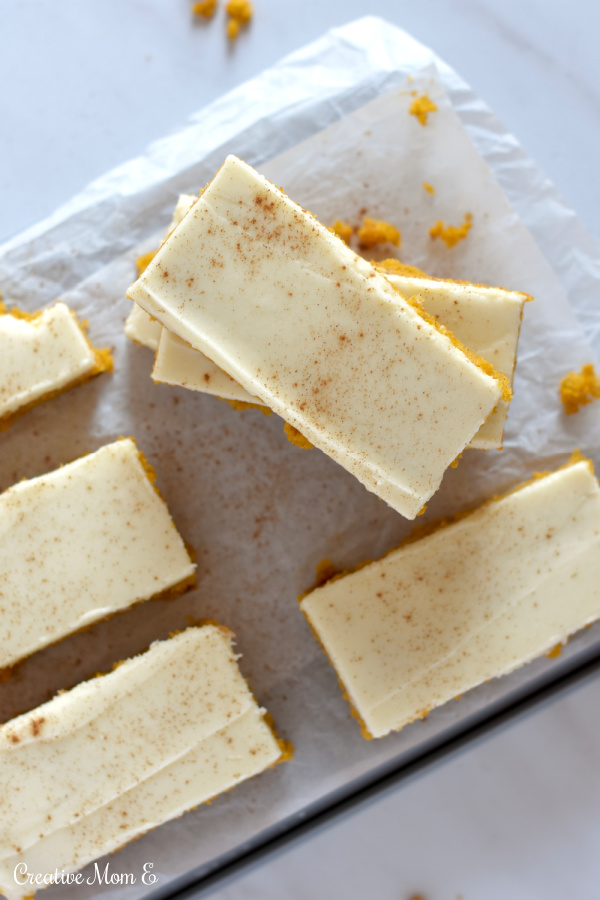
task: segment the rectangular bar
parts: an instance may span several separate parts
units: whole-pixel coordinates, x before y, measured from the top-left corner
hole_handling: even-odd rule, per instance
[[[403,515],[413,519],[439,485],[445,470],[466,446],[503,394],[511,395],[505,378],[487,373],[396,292],[382,274],[246,164],[230,156],[130,291],[129,296],[171,331],[202,352],[227,373]]]
[[[81,684],[40,707],[0,726],[0,889],[9,900],[22,900],[39,886],[26,883],[27,873],[34,876],[77,869],[279,762],[291,755],[270,728],[239,670],[230,632],[215,625],[189,628],[165,641],[155,642],[147,652],[122,663],[110,673]]]
[[[88,340],[82,327],[71,310],[61,301],[48,308],[32,315],[15,310],[8,311],[0,302],[0,429],[9,425],[15,415],[112,368],[112,359],[108,350],[95,348]]]
[[[600,489],[589,461],[582,459],[535,480],[416,541],[404,544],[380,560],[313,590],[301,600],[301,607],[331,661],[368,736],[379,737],[400,728],[439,705],[489,679],[500,676],[549,651],[600,616]]]
[[[161,497],[157,494],[133,439],[123,439],[47,474],[20,482],[0,494],[0,611],[2,622],[0,633],[0,670],[75,631],[161,592],[182,588],[193,580],[195,567]]]
[[[384,265],[397,262],[393,260],[378,265],[390,283],[406,298],[419,298],[427,312],[472,351],[492,365],[512,382],[516,361],[516,353],[524,303],[530,298],[525,294],[492,287],[421,277],[401,275]],[[251,395],[204,355],[163,327],[159,340],[152,376],[153,380],[159,383],[181,386],[227,399],[256,404],[262,402]],[[501,449],[509,402],[501,398],[494,409],[469,444],[472,449]]]

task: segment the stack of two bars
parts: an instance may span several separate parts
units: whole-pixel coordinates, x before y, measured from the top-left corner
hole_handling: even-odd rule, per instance
[[[267,406],[404,516],[413,520],[441,483],[444,471],[470,443],[483,448],[500,446],[525,295],[379,271],[247,165],[231,155],[177,226],[129,292],[129,297],[162,326],[154,378],[174,383],[168,372],[182,357],[196,360],[194,387]],[[481,357],[487,347],[492,362]]]

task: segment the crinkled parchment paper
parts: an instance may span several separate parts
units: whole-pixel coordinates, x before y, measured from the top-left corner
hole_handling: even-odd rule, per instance
[[[0,712],[4,719],[146,647],[153,640],[186,625],[187,618],[217,618],[236,632],[244,672],[261,703],[273,714],[280,734],[295,744],[296,758],[131,844],[110,859],[110,871],[141,874],[144,862],[152,861],[159,885],[116,887],[95,884],[67,888],[73,900],[103,895],[130,900],[179,885],[192,870],[207,872],[238,852],[358,787],[532,688],[599,647],[600,630],[594,626],[572,639],[560,659],[537,661],[506,678],[481,686],[397,734],[378,741],[364,742],[341,694],[335,677],[297,607],[296,596],[313,582],[316,562],[327,556],[342,568],[379,555],[402,539],[411,526],[321,452],[299,450],[286,441],[280,420],[250,410],[240,414],[216,399],[150,382],[152,353],[125,340],[121,328],[130,308],[124,292],[135,276],[135,256],[156,244],[167,226],[178,192],[199,190],[230,151],[246,159],[327,224],[340,217],[358,223],[364,214],[390,220],[403,231],[399,258],[435,274],[501,285],[531,293],[537,300],[525,308],[513,399],[503,452],[467,451],[457,469],[450,470],[427,512],[429,519],[464,508],[566,459],[576,445],[600,466],[600,403],[566,418],[556,392],[561,376],[591,360],[600,348],[600,263],[589,237],[541,173],[479,99],[432,52],[402,32],[376,19],[365,19],[330,33],[193,117],[183,129],[95,183],[56,214],[0,248],[0,284],[6,300],[32,310],[60,296],[89,321],[92,340],[115,348],[115,371],[32,411],[1,436],[0,487],[51,469],[124,434],[132,434],[158,471],[159,485],[182,532],[198,553],[198,587],[176,601],[147,603],[28,659],[0,689]],[[469,238],[451,249],[429,237],[429,229],[439,218],[458,226],[467,211],[474,216]],[[428,94],[438,107],[424,127],[408,111],[414,92]],[[65,888],[49,888],[46,898],[65,896]],[[436,188],[432,196],[421,187],[424,180]]]

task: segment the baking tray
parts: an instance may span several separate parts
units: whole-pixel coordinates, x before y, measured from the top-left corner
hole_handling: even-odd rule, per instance
[[[539,297],[526,314],[505,447],[502,453],[471,453],[449,474],[426,514],[431,518],[470,506],[532,473],[561,462],[575,445],[600,463],[600,416],[593,406],[566,421],[555,391],[561,373],[593,359],[600,343],[598,254],[586,232],[549,183],[480,100],[432,51],[383,21],[369,17],[329,33],[194,116],[181,130],[150,147],[146,154],[107,174],[51,217],[0,247],[0,268],[5,299],[30,310],[61,296],[89,321],[93,342],[115,347],[115,372],[33,410],[1,437],[0,487],[50,469],[123,434],[133,434],[158,472],[159,485],[180,530],[198,553],[198,589],[173,601],[144,604],[28,659],[0,690],[0,713],[3,720],[139,651],[195,618],[218,618],[236,632],[243,670],[258,698],[273,715],[279,732],[296,746],[296,758],[129,845],[109,859],[112,873],[139,873],[149,860],[159,878],[157,887],[88,885],[70,890],[73,900],[104,896],[117,900],[167,896],[213,874],[333,809],[410,772],[561,679],[572,677],[600,655],[600,627],[594,626],[573,637],[559,659],[540,659],[507,677],[481,686],[384,740],[364,742],[339,691],[336,678],[297,607],[296,596],[313,582],[315,566],[326,555],[342,568],[379,555],[396,544],[412,527],[321,453],[301,451],[285,442],[280,421],[253,411],[240,414],[216,399],[150,382],[151,353],[126,341],[121,328],[130,308],[124,292],[135,276],[135,256],[156,245],[166,227],[178,192],[196,190],[210,178],[227,152],[237,152],[328,223],[338,217],[355,219],[364,211],[396,222],[403,231],[402,258],[432,273],[518,288]],[[468,209],[474,216],[473,234],[453,252],[430,241],[427,228],[437,217],[456,222]],[[439,107],[425,128],[407,112],[414,92],[427,92]],[[434,201],[422,189],[423,180],[436,182]],[[49,888],[44,897],[61,897],[60,888]]]

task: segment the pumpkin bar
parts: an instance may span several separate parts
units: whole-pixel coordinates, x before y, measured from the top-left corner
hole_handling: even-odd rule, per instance
[[[600,617],[600,490],[590,462],[577,457],[565,467],[537,478],[507,495],[495,500],[418,540],[409,541],[380,560],[313,590],[301,600],[301,607],[335,669],[367,736],[381,737],[427,714],[430,710],[481,683],[507,673],[564,643],[570,635]]]
[[[168,591],[178,591],[193,582],[195,567],[161,497],[152,484],[152,470],[146,465],[133,440],[123,438],[50,473],[15,484],[0,495],[0,576],[1,590],[0,669],[8,667],[36,651],[137,602]]]
[[[502,396],[510,397],[509,382],[478,358],[469,356],[415,306],[400,296],[381,273],[246,164],[231,155],[128,293],[130,297],[167,328],[207,357],[404,516],[414,518],[441,482],[444,471],[463,450]]]
[[[393,260],[378,264],[392,285],[406,298],[420,298],[426,311],[473,352],[491,364],[512,382],[516,360],[516,353],[524,303],[531,298],[525,294],[498,288],[429,278],[425,276],[401,275],[385,265],[397,262]],[[214,395],[225,399],[257,404],[261,402],[251,395],[206,357],[166,329],[162,329],[151,378],[156,382],[180,386]],[[501,398],[468,446],[478,449],[501,449],[509,402]]]
[[[167,640],[154,643],[145,653],[120,663],[112,672],[83,683],[27,713],[0,726],[0,795],[3,801],[0,822],[0,890],[10,900],[22,900],[43,884],[26,883],[26,876],[60,876],[117,849],[151,829],[209,800],[291,755],[272,730],[240,672],[230,632],[215,625],[189,628]]]
[[[125,323],[124,330],[126,337],[136,343],[146,346],[155,351],[157,350],[162,329],[161,324],[154,319],[137,305],[133,303],[133,307]],[[196,195],[180,194],[167,233],[167,237],[183,218],[198,198]],[[138,271],[143,271],[146,264],[146,257],[139,257],[138,262]],[[153,254],[147,254],[151,259]]]
[[[0,429],[9,425],[15,416],[38,404],[107,370],[112,370],[112,357],[108,350],[93,347],[73,312],[61,301],[46,309],[30,315],[15,309],[10,311],[0,302]]]

